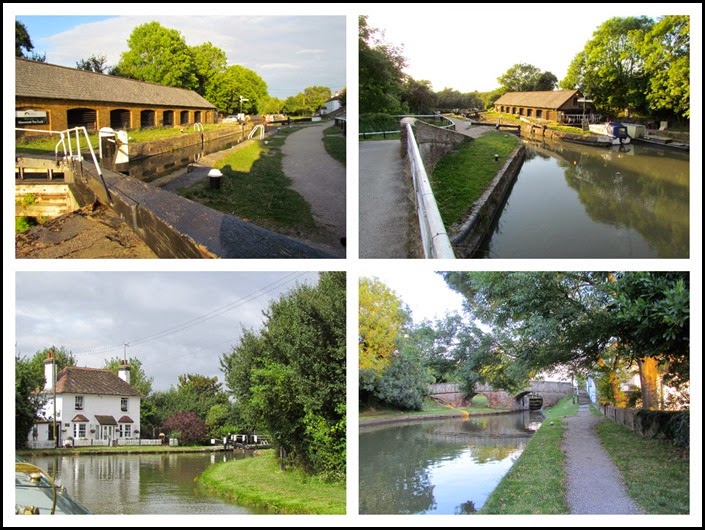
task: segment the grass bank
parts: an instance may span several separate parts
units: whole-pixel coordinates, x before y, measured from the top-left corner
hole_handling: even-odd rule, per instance
[[[265,228],[291,236],[314,236],[318,230],[309,205],[300,194],[289,188],[291,181],[283,172],[281,149],[288,135],[300,129],[300,127],[286,127],[267,139],[267,145],[262,141],[254,141],[246,143],[216,163],[223,175],[219,189],[210,189],[208,178],[193,186],[178,191],[179,195],[219,211],[237,216]]]
[[[323,130],[323,142],[325,150],[331,157],[345,165],[346,163],[346,139],[339,127],[333,125]]]
[[[665,441],[641,437],[625,427],[610,420],[604,419],[596,426],[601,443],[621,473],[630,497],[649,514],[688,514],[690,509],[689,455],[686,451]]]
[[[211,466],[200,476],[201,483],[206,489],[231,500],[243,506],[278,514],[330,514],[337,515],[346,513],[346,488],[344,482],[326,483],[315,477],[309,476],[295,469],[288,469],[281,471],[278,460],[272,451],[265,451],[263,455],[252,458],[240,459]]]
[[[480,514],[509,514],[513,515],[534,514],[566,514],[570,511],[566,501],[566,482],[564,468],[565,456],[561,447],[562,437],[566,427],[561,418],[577,414],[578,405],[573,405],[571,396],[563,399],[547,413],[547,418],[531,439],[525,450],[479,511]]]
[[[514,149],[520,144],[521,140],[512,134],[495,131],[489,131],[476,139],[462,144],[454,151],[446,155],[439,161],[430,177],[433,193],[446,228],[462,220],[473,203],[480,197]],[[497,154],[498,160],[494,161]]]
[[[429,399],[424,402],[422,410],[418,411],[401,411],[397,409],[384,408],[382,407],[366,408],[359,410],[359,421],[360,425],[396,420],[403,421],[412,419],[418,417],[444,415],[467,415],[467,416],[488,414],[505,413],[505,409],[490,408],[480,403],[477,406],[456,408],[449,405],[442,405],[435,401]]]

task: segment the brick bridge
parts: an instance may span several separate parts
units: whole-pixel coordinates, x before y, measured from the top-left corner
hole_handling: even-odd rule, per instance
[[[564,382],[531,381],[528,389],[513,395],[501,390],[495,390],[485,384],[476,386],[476,395],[482,395],[488,397],[488,407],[493,408],[500,408],[514,410],[529,410],[528,394],[536,393],[543,398],[543,407],[551,407],[562,398],[573,393],[574,389],[572,383]],[[431,385],[431,397],[439,401],[451,404],[457,407],[465,407],[470,406],[470,400],[461,392],[459,383],[440,383]]]

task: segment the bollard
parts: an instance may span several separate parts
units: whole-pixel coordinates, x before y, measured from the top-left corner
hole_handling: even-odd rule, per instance
[[[220,189],[221,184],[222,172],[215,168],[214,168],[209,171],[208,176],[209,177],[210,189]]]

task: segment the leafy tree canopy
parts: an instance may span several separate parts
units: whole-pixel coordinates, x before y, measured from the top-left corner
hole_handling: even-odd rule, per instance
[[[554,90],[558,81],[555,75],[548,71],[542,71],[537,67],[533,65],[522,63],[518,63],[511,67],[501,76],[497,80],[500,84],[502,89],[506,92],[545,91]]]
[[[128,364],[130,368],[130,385],[134,388],[142,393],[146,397],[152,392],[153,377],[148,377],[144,371],[142,363],[139,359],[134,357],[128,359]],[[123,366],[122,360],[118,357],[114,357],[110,359],[106,359],[103,368],[117,374],[120,367]]]

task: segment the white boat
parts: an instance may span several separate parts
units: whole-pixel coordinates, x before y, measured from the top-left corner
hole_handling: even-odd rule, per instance
[[[611,121],[599,124],[589,124],[589,131],[608,137],[609,141],[612,145],[619,145],[628,144],[632,141],[627,131],[627,127],[620,122],[615,122]]]
[[[91,514],[88,509],[69,495],[64,488],[56,484],[49,474],[40,468],[16,456],[15,471],[15,515],[60,515]]]

